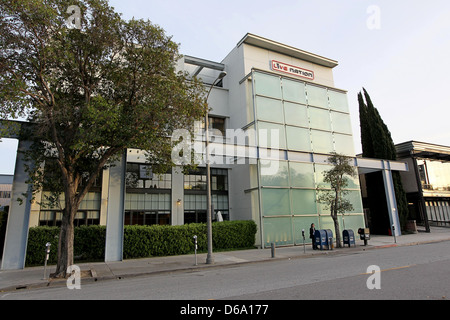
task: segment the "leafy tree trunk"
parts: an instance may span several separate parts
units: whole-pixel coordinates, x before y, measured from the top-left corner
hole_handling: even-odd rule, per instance
[[[73,256],[74,234],[74,226],[73,219],[70,217],[75,213],[70,213],[66,208],[63,212],[62,223],[59,238],[58,252],[57,267],[55,273],[50,276],[53,278],[66,278],[66,271],[68,266],[73,265]]]
[[[333,219],[335,232],[336,240],[336,246],[337,248],[341,248],[342,247],[341,244],[340,229],[338,217],[337,209],[340,202],[339,195],[339,191],[336,190],[336,196],[333,211],[331,215],[332,219]]]
[[[66,278],[66,271],[69,266],[73,265],[74,259],[74,219],[79,207],[78,197],[76,193],[77,187],[78,184],[72,181],[70,184],[66,182],[65,189],[65,207],[62,213],[61,229],[59,239],[57,265],[55,273],[50,276],[54,278]]]

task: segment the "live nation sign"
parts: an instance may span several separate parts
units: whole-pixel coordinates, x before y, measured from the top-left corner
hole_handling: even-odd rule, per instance
[[[288,74],[297,76],[311,80],[314,80],[314,73],[313,71],[294,66],[274,60],[271,60],[271,69],[274,71],[280,71]]]

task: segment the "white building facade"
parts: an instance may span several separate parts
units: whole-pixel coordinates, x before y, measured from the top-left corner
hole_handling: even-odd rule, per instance
[[[317,229],[334,229],[329,210],[317,202],[318,193],[330,187],[323,180],[323,172],[330,169],[327,159],[333,151],[351,157],[358,170],[381,170],[384,174],[391,221],[398,235],[399,229],[390,170],[408,171],[406,163],[362,159],[356,158],[346,91],[334,87],[333,68],[339,65],[336,61],[248,33],[220,63],[187,56],[179,61],[178,68],[200,78],[211,90],[208,100],[211,109],[209,113],[211,170],[212,206],[216,217],[219,213],[224,220],[254,220],[258,226],[256,244],[263,248],[273,243],[277,245],[290,245],[303,244],[302,230],[308,230],[313,222]],[[206,221],[206,168],[201,160],[197,170],[184,174],[179,166],[162,175],[153,175],[146,162],[143,150],[128,149],[117,166],[107,169],[83,202],[75,221],[76,225],[99,224],[107,226],[105,261],[122,261],[123,229],[126,224],[164,224],[177,225]],[[12,201],[13,219],[9,220],[2,269],[15,269],[24,267],[28,227],[41,225],[59,225],[61,212],[56,208],[35,203],[21,206]],[[347,197],[353,205],[354,209],[339,216],[341,230],[364,228],[365,222],[358,177],[349,180]],[[22,160],[18,156],[13,194],[27,192]],[[227,72],[226,77],[216,84],[215,80],[221,72]],[[37,196],[43,202],[46,190],[42,190]],[[21,141],[19,148],[27,146]],[[199,121],[198,130],[203,124]]]

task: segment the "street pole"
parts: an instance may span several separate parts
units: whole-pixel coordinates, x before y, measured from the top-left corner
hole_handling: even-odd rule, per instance
[[[211,206],[212,208],[211,201],[211,176],[210,172],[209,149],[209,110],[207,110],[205,118],[205,149],[206,155],[207,187],[207,253],[206,264],[213,264],[214,262],[212,243],[212,217]],[[226,76],[226,72],[222,71],[217,78],[213,83],[210,88],[207,96],[206,101],[207,102],[210,93],[215,84]]]

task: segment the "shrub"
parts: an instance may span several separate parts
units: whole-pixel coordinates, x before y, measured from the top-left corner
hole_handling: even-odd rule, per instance
[[[181,255],[194,252],[194,245],[193,236],[197,234],[198,252],[206,252],[207,246],[206,224],[197,224],[196,223],[178,226],[162,226],[158,225],[146,226],[124,226],[124,239],[123,258],[127,259],[157,256]],[[257,225],[252,221],[224,221],[212,223],[213,243],[213,249],[224,250],[254,247]],[[83,226],[74,228],[74,255],[76,260],[97,261],[104,261],[105,250],[106,226]],[[51,251],[48,264],[56,264],[59,232],[59,227],[35,227],[30,229],[27,248],[26,265],[43,265],[45,257],[45,246],[46,242],[51,242]]]

